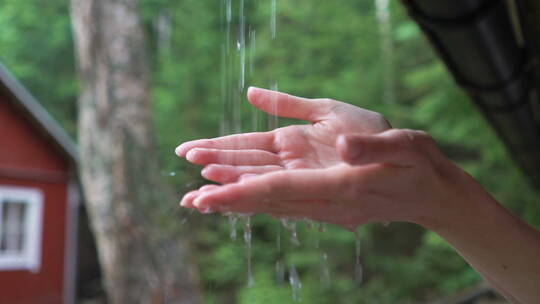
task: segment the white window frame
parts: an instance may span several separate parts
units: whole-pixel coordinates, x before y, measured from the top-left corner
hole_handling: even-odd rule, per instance
[[[23,245],[23,249],[21,254],[2,254],[0,251],[0,271],[27,270],[34,273],[39,272],[41,264],[41,254],[43,227],[43,192],[37,188],[33,188],[9,186],[0,185],[0,222],[2,219],[2,205],[7,201],[21,202],[27,205],[27,211],[25,219],[24,233],[25,237]],[[2,232],[2,225],[0,225],[0,236]]]

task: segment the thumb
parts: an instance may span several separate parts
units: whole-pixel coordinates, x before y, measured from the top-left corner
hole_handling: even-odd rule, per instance
[[[375,135],[343,135],[339,137],[336,143],[336,147],[339,154],[344,161],[352,165],[363,165],[377,163],[389,163],[397,165],[408,165],[412,164],[414,151],[412,143],[404,132],[400,130],[393,130]]]
[[[247,92],[248,100],[256,107],[270,114],[278,116],[298,119],[312,122],[316,122],[322,119],[332,110],[336,103],[326,99],[310,99],[299,97],[284,93],[254,87],[250,87]]]

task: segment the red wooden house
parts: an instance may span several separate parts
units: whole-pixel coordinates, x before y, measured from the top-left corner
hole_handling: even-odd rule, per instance
[[[0,63],[0,304],[35,303],[74,303],[78,205],[79,194],[76,175],[77,148],[66,133],[25,88]]]

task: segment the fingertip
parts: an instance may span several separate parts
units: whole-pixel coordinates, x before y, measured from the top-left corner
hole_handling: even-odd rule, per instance
[[[175,148],[175,154],[180,157],[185,157],[186,152],[184,148],[185,146],[185,144],[183,144],[179,145],[179,146]]]
[[[201,198],[202,197],[196,197],[198,198],[194,199],[192,203],[194,207],[199,209],[205,207],[203,206],[203,202]]]
[[[260,88],[252,86],[250,86],[247,91],[247,97],[249,101],[253,103],[256,98],[257,98],[258,93],[260,90]]]
[[[184,196],[180,202],[180,206],[188,208],[192,208],[193,206],[192,202],[196,197],[198,193],[197,191],[191,191],[184,195]]]
[[[198,149],[195,148],[190,150],[185,154],[185,157],[187,160],[191,162],[195,162],[196,161],[197,153]]]
[[[216,209],[221,209],[221,203],[224,201],[220,199],[223,190],[222,186],[216,186],[217,187],[208,188],[203,191],[199,191],[198,195],[194,199],[192,203],[195,208],[204,210],[209,208]]]
[[[340,154],[341,155],[343,155],[344,152],[346,152],[347,144],[347,140],[346,135],[339,135],[336,141],[336,148]]]
[[[209,165],[207,166],[201,170],[201,176],[207,179],[210,179],[208,178],[210,171],[211,173],[211,166],[213,165]]]
[[[336,148],[342,159],[350,164],[354,164],[360,160],[363,151],[361,141],[359,137],[354,135],[341,135],[337,140],[336,144]]]
[[[223,183],[228,182],[223,176],[223,175],[221,167],[222,166],[211,164],[205,167],[201,172],[201,174],[205,179],[210,180],[216,182]]]

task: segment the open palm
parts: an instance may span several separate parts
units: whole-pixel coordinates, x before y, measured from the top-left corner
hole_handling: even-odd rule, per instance
[[[310,124],[288,126],[267,132],[239,134],[212,139],[203,139],[184,143],[175,150],[177,154],[196,164],[204,165],[202,176],[224,185],[206,185],[184,195],[180,204],[187,208],[195,208],[202,212],[233,212],[246,214],[267,213],[277,217],[304,218],[333,223],[352,229],[363,223],[374,221],[413,221],[420,211],[429,210],[427,202],[441,193],[437,171],[430,165],[446,161],[432,161],[425,155],[436,154],[427,151],[436,150],[434,142],[424,133],[411,130],[392,130],[382,115],[331,99],[307,99],[267,90],[253,88],[248,91],[248,99],[255,106],[271,114],[308,121]],[[431,189],[434,194],[418,196],[419,188]]]
[[[256,88],[251,88],[248,92],[248,99],[255,106],[270,114],[309,121],[311,124],[290,126],[266,132],[239,134],[212,139],[203,139],[184,143],[176,149],[176,153],[193,163],[206,166],[202,173],[207,179],[222,183],[235,182],[244,175],[260,174],[287,169],[321,169],[344,163],[335,148],[336,141],[339,135],[348,134],[374,134],[382,132],[389,128],[387,121],[378,113],[366,110],[341,102],[328,99],[309,99],[298,97],[283,93]]]

